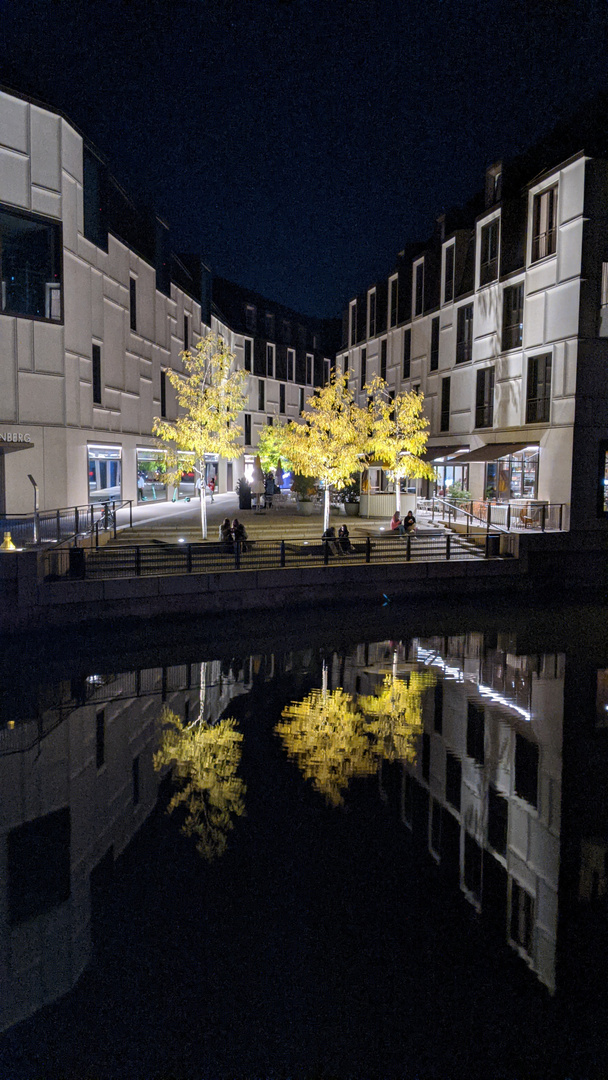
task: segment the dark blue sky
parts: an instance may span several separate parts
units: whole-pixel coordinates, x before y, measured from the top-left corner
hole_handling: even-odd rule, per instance
[[[0,81],[34,93],[62,109],[107,156],[113,172],[135,199],[148,202],[169,221],[175,249],[199,251],[214,271],[303,312],[320,315],[337,314],[347,299],[387,272],[405,241],[426,238],[441,210],[464,201],[481,186],[484,168],[495,159],[521,152],[589,96],[608,85],[608,0],[268,0],[0,0]]]

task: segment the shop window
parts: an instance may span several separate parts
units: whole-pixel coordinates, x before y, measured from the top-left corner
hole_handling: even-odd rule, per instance
[[[439,316],[432,319],[431,326],[430,364],[430,371],[436,371],[439,366],[439,348],[440,326]]]
[[[70,810],[66,807],[16,827],[8,833],[6,846],[8,917],[9,923],[14,925],[37,917],[51,910],[67,900],[70,895],[70,853],[71,831]]]
[[[252,343],[251,339],[245,338],[244,341],[244,369],[247,373],[252,371]]]
[[[137,449],[137,496],[138,502],[149,501],[165,501],[167,497],[166,466],[166,451],[151,449]]]
[[[477,371],[476,388],[475,425],[478,428],[493,427],[494,383],[495,372],[493,368],[485,368]]]
[[[496,280],[498,275],[499,220],[496,219],[481,228],[480,259],[480,287]]]
[[[521,282],[517,285],[505,288],[503,295],[502,345],[503,351],[521,347],[523,339],[523,308],[524,286]]]
[[[411,328],[409,328],[404,331],[403,342],[403,379],[409,379],[411,372]]]
[[[528,362],[527,397],[526,402],[526,423],[545,423],[550,421],[551,377],[552,358],[550,354],[541,356],[529,357]]]
[[[121,448],[110,446],[90,446],[88,448],[88,481],[89,503],[120,501],[121,495]]]
[[[442,378],[441,394],[440,432],[445,432],[449,431],[450,425],[450,405],[451,383],[450,377]]]
[[[463,306],[458,309],[457,320],[457,336],[456,363],[462,363],[472,360],[473,332],[473,304]]]
[[[452,302],[454,293],[454,263],[455,245],[453,243],[445,249],[444,285],[444,303]]]
[[[536,499],[538,483],[538,468],[539,454],[535,447],[516,456],[509,458],[502,458],[495,462],[488,463],[486,470],[486,483],[485,490],[486,498],[502,502],[507,502],[511,499],[519,499],[523,498]]]
[[[533,209],[532,244],[531,261],[534,262],[554,254],[556,250],[557,228],[557,209],[558,193],[557,184],[547,190],[534,196]]]
[[[181,467],[181,471],[178,486],[178,497],[183,498],[189,497],[192,498],[196,492],[196,480],[194,468],[194,454],[189,452],[180,452],[178,455]]]
[[[60,224],[32,215],[0,208],[0,309],[3,313],[58,322],[62,322],[62,236]]]

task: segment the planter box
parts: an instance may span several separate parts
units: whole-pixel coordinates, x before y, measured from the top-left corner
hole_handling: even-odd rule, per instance
[[[360,507],[359,508],[359,503],[353,503],[345,502],[344,507],[346,515],[350,517],[358,516]]]
[[[314,504],[312,501],[308,502],[304,502],[298,501],[297,506],[298,508],[298,512],[304,516],[312,516],[314,509]]]

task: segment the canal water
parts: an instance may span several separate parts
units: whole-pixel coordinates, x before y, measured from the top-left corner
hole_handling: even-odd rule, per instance
[[[0,897],[0,1076],[3,1080],[140,1078],[144,1080],[323,1080],[355,1078],[605,1078],[608,865],[608,645],[605,608],[450,610],[404,607],[381,601],[377,610],[353,616],[351,608],[298,616],[299,625],[276,626],[270,618],[141,628],[19,643],[2,661],[0,691],[1,892]]]

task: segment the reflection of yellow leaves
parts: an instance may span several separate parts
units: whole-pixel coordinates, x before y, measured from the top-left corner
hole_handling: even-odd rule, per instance
[[[240,763],[242,734],[236,730],[236,721],[227,718],[212,726],[202,723],[186,727],[178,717],[165,707],[161,716],[163,731],[159,748],[154,757],[155,769],[172,764],[174,775],[182,784],[169,803],[168,812],[184,805],[187,812],[183,827],[185,834],[197,836],[197,849],[201,855],[210,860],[222,854],[227,846],[227,835],[234,827],[234,819],[244,814],[245,783],[236,775]]]
[[[398,760],[412,763],[416,760],[417,743],[418,737],[422,731],[422,698],[425,691],[430,687],[435,685],[436,679],[433,673],[412,671],[408,681],[389,675],[385,676],[382,686],[375,695],[359,697],[359,706],[368,718],[373,718],[367,728],[374,737],[376,751],[378,756],[390,761]]]
[[[374,772],[376,764],[365,728],[364,720],[351,696],[338,689],[330,693],[314,690],[303,701],[291,704],[284,709],[282,715],[287,722],[278,724],[275,730],[282,738],[288,754],[297,764],[305,779],[311,779],[316,790],[323,794],[331,805],[337,806],[343,803],[343,792],[353,777],[370,775]]]

